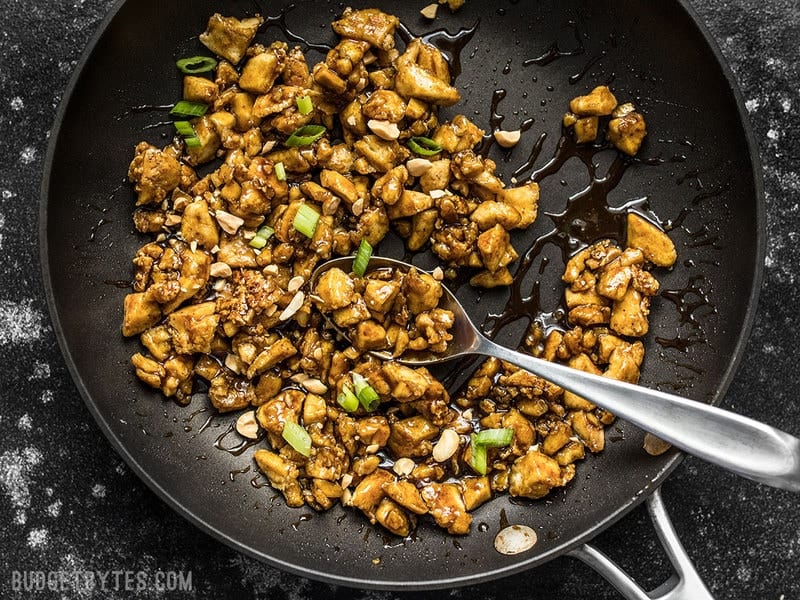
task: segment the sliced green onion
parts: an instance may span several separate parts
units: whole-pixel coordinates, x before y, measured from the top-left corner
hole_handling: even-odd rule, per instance
[[[485,445],[477,444],[476,441],[476,434],[471,434],[471,456],[470,465],[479,475],[486,475],[488,468],[488,463],[487,450]]]
[[[173,116],[186,118],[203,116],[208,111],[208,105],[203,103],[194,102],[183,100],[179,100],[171,110],[169,114]]]
[[[249,246],[257,249],[261,249],[265,247],[267,243],[268,239],[263,237],[256,234],[249,242]]]
[[[432,139],[421,136],[416,136],[409,139],[407,145],[413,152],[421,156],[432,156],[442,152],[442,147]]]
[[[202,144],[201,140],[195,135],[189,136],[184,137],[184,142],[187,147],[200,147]]]
[[[311,97],[307,95],[297,98],[297,104],[298,110],[301,115],[307,115],[313,111],[313,105]]]
[[[323,125],[306,125],[294,131],[284,143],[285,147],[297,147],[309,145],[321,138],[327,130]]]
[[[302,426],[295,422],[291,421],[286,421],[282,431],[282,438],[288,443],[298,452],[306,457],[310,456],[312,441],[310,436],[306,430]]]
[[[176,61],[176,65],[184,74],[196,74],[211,71],[217,66],[218,62],[217,60],[211,57],[203,56],[193,56],[180,59]]]
[[[274,234],[274,229],[268,226],[264,226],[259,230],[254,237],[250,240],[249,245],[254,248],[261,249],[265,247],[269,238]]]
[[[365,273],[367,266],[372,254],[372,247],[366,239],[362,239],[361,241],[354,260],[352,269],[354,274],[362,278]]]
[[[280,181],[286,181],[286,173],[284,165],[281,161],[274,164],[274,170],[276,178]]]
[[[319,213],[314,208],[307,204],[301,204],[293,221],[293,227],[302,234],[309,238],[313,237],[320,217]]]
[[[196,137],[196,134],[190,122],[181,120],[173,123],[176,130],[180,135],[185,136],[191,136]]]
[[[344,385],[341,393],[338,394],[337,399],[338,404],[347,412],[354,412],[358,409],[359,403],[358,397],[353,392],[350,386]]]
[[[498,428],[496,429],[485,429],[474,435],[472,444],[487,447],[504,447],[510,445],[513,439],[514,430],[511,428]]]
[[[362,375],[356,372],[351,373],[355,392],[361,405],[362,405],[367,412],[372,412],[377,408],[380,402],[380,397],[374,389]]]
[[[267,240],[273,235],[274,235],[275,231],[272,227],[265,225],[258,230],[256,236],[261,237]]]

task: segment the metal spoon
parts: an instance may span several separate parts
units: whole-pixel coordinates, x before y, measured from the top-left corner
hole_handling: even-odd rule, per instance
[[[584,398],[689,453],[744,477],[782,489],[800,492],[800,439],[758,421],[706,404],[648,388],[588,373],[512,350],[497,344],[481,334],[450,290],[443,286],[444,290],[439,306],[453,312],[455,316],[454,336],[444,354],[406,355],[394,360],[411,366],[430,365],[473,354],[491,356],[514,364]],[[353,256],[329,260],[314,271],[310,282],[312,291],[320,275],[331,268],[337,267],[349,273],[352,267]],[[413,265],[388,258],[372,257],[367,270],[390,268],[406,271]],[[392,359],[387,353],[372,352],[383,359]]]

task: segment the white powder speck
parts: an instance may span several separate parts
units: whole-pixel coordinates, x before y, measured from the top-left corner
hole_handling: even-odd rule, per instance
[[[95,484],[92,489],[92,495],[96,498],[105,498],[106,494],[106,487],[101,484]]]
[[[19,509],[15,514],[14,520],[14,524],[22,526],[26,524],[27,520],[27,516],[24,510]]]
[[[30,146],[26,146],[20,153],[20,161],[24,164],[29,164],[35,161],[37,152],[35,147]]]
[[[756,111],[760,106],[760,102],[757,98],[753,98],[745,101],[745,107],[748,113],[752,113]]]
[[[43,404],[46,404],[50,402],[54,399],[54,396],[53,391],[48,389],[49,390],[44,390],[42,393],[41,400]]]
[[[766,134],[767,138],[768,138],[772,140],[777,140],[780,136],[780,132],[775,129],[770,128]]]
[[[45,362],[37,360],[34,364],[33,369],[33,373],[29,376],[28,380],[35,380],[48,379],[51,374],[50,365]]]
[[[0,194],[0,197],[2,197],[2,199],[7,200],[16,197],[15,193],[9,190],[5,189],[4,188]]]
[[[32,431],[32,419],[30,415],[26,413],[26,414],[22,415],[18,421],[17,426],[20,430],[25,431]]]
[[[11,344],[30,343],[41,338],[45,331],[44,317],[38,310],[34,308],[32,299],[17,303],[6,300],[0,302],[0,346]]]
[[[781,103],[783,111],[786,113],[790,112],[792,107],[792,103],[791,99],[787,97],[782,100]]]
[[[28,543],[27,541],[29,547],[35,549],[41,548],[47,545],[48,531],[43,528],[35,528],[30,531],[28,535]]]
[[[24,103],[21,97],[17,96],[10,100],[10,105],[13,111],[21,111],[24,107]]]
[[[60,516],[61,510],[63,504],[61,500],[57,500],[46,507],[46,511],[48,515],[54,518]]]
[[[0,483],[11,502],[12,506],[23,510],[30,507],[31,497],[29,486],[31,471],[42,461],[43,455],[37,448],[29,447],[21,451],[17,450],[7,451],[0,455]]]

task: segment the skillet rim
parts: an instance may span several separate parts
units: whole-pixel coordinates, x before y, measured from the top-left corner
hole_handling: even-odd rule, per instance
[[[591,540],[635,508],[660,486],[682,461],[685,453],[676,452],[648,485],[644,486],[641,493],[626,501],[617,509],[569,541],[535,557],[517,562],[512,565],[472,575],[443,578],[433,581],[388,581],[383,579],[351,577],[304,567],[262,553],[238,541],[188,509],[172,495],[137,462],[100,412],[88,391],[71,355],[56,306],[51,277],[47,234],[50,182],[57,144],[68,105],[84,70],[104,34],[128,0],[117,0],[96,28],[76,65],[62,96],[52,126],[43,167],[38,219],[39,255],[46,300],[53,330],[69,373],[86,406],[106,439],[141,481],[178,514],[200,530],[234,549],[269,565],[300,576],[332,584],[367,589],[418,591],[458,587],[481,583],[512,575],[544,564]],[[740,88],[730,67],[714,37],[688,0],[674,0],[702,37],[732,93],[752,169],[756,208],[755,266],[744,319],[730,360],[710,404],[719,405],[728,391],[744,354],[755,321],[760,293],[764,277],[766,249],[766,208],[763,172],[758,146]]]

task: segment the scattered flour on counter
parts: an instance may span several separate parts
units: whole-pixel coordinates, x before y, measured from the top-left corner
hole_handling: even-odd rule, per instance
[[[98,483],[93,486],[92,491],[92,496],[99,499],[105,498],[106,494],[106,487],[103,485]]]
[[[24,103],[22,97],[16,96],[10,100],[10,105],[13,111],[20,111],[24,109]]]
[[[753,98],[745,101],[745,107],[747,111],[751,114],[755,112],[760,106],[760,100],[757,98]]]
[[[50,378],[51,372],[50,365],[46,362],[36,360],[33,366],[33,373],[29,376],[28,380],[41,380]]]
[[[25,412],[19,419],[17,425],[18,429],[22,431],[31,431],[33,427],[33,422],[31,416]]]
[[[54,400],[54,395],[53,391],[48,389],[43,391],[41,396],[41,400],[43,404],[46,404]]]
[[[19,303],[6,300],[0,300],[0,345],[27,343],[33,342],[41,338],[45,332],[46,327],[43,315],[33,306],[33,301],[29,299]]]
[[[56,518],[60,516],[63,504],[61,500],[57,500],[46,507],[46,511],[49,516]]]
[[[27,520],[25,510],[29,508],[31,503],[31,494],[30,490],[31,474],[34,468],[40,464],[43,458],[42,453],[34,447],[29,447],[22,450],[7,451],[0,455],[0,483],[13,508],[17,508],[17,512],[14,519],[15,524],[24,525]]]
[[[33,528],[28,535],[28,546],[33,549],[39,549],[47,546],[48,538],[48,531],[43,528]]]
[[[26,146],[20,153],[20,161],[24,164],[30,164],[36,160],[37,151],[35,147],[30,146]]]

